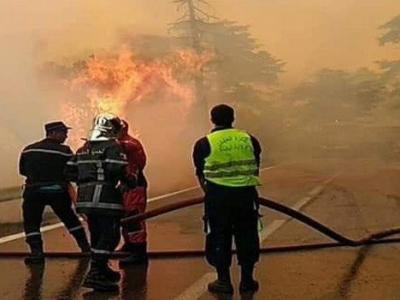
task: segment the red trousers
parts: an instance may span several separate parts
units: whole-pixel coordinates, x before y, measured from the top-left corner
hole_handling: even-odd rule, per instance
[[[124,193],[123,198],[123,204],[125,212],[126,217],[135,215],[140,213],[144,213],[146,209],[147,199],[147,194],[146,187],[137,187],[134,189],[132,189]],[[123,226],[122,231],[123,237],[126,244],[139,244],[146,243],[147,237],[146,225],[145,220],[138,222],[129,223],[125,226]]]

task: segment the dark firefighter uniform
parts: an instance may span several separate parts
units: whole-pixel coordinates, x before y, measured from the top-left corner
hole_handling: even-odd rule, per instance
[[[26,237],[26,241],[31,248],[32,256],[25,261],[28,263],[38,263],[43,262],[43,244],[40,231],[40,227],[45,206],[49,205],[55,213],[65,225],[69,232],[76,240],[83,252],[90,251],[90,247],[86,238],[85,232],[77,216],[72,208],[72,201],[68,191],[69,185],[64,175],[64,169],[68,160],[72,157],[72,152],[70,148],[51,138],[47,138],[32,144],[24,148],[20,157],[19,166],[20,174],[26,177],[25,188],[23,194],[23,208],[24,229]],[[54,122],[45,125],[46,132],[69,129],[62,122]]]
[[[108,265],[108,261],[110,256],[117,246],[120,240],[120,220],[123,215],[123,202],[122,195],[117,186],[121,180],[129,183],[127,176],[127,163],[126,156],[118,142],[114,138],[96,138],[85,143],[77,152],[71,161],[68,162],[67,172],[70,178],[78,184],[78,192],[76,208],[78,213],[86,214],[90,235],[92,256],[91,267],[89,272],[84,282],[84,286],[97,290],[110,291],[118,289],[117,283],[120,278],[119,273],[112,270]],[[98,120],[100,129],[105,131],[104,135],[110,135],[118,129],[101,125],[114,120],[111,116],[100,116],[94,120]],[[103,133],[97,130],[100,137]],[[121,121],[117,120],[114,124]]]
[[[256,188],[259,183],[259,168],[261,148],[257,139],[243,131],[228,127],[216,127],[211,133],[197,142],[194,147],[193,158],[196,169],[196,173],[202,183],[205,194],[205,218],[206,240],[206,260],[217,269],[219,281],[212,283],[214,289],[215,283],[226,282],[221,290],[218,285],[216,291],[231,293],[233,292],[230,282],[229,268],[231,264],[232,250],[232,237],[234,235],[237,252],[238,261],[242,269],[241,292],[246,290],[246,277],[249,283],[253,283],[252,274],[254,265],[258,260],[259,256],[258,217],[258,206],[257,202],[258,196]]]
[[[123,199],[123,204],[126,217],[145,212],[147,203],[147,182],[143,171],[146,164],[146,155],[143,147],[139,140],[134,138],[128,134],[128,124],[123,120],[122,136],[118,140],[127,156],[128,166],[128,173],[133,177],[137,177],[137,183],[136,187],[132,189],[128,188],[124,188]],[[134,223],[130,223],[123,227],[122,230],[124,240],[124,244],[121,250],[126,251],[132,254],[128,257],[120,260],[120,264],[124,264],[147,263],[147,233],[145,220]]]

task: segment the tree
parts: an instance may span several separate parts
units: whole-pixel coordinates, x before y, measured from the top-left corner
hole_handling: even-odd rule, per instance
[[[178,30],[183,27],[186,29],[177,37],[182,41],[184,46],[190,46],[197,54],[201,54],[203,50],[201,43],[202,37],[201,38],[202,32],[200,29],[201,24],[206,24],[212,16],[206,12],[202,6],[210,6],[205,0],[174,0],[173,2],[177,4],[177,9],[183,12],[181,17],[172,26],[172,30]],[[207,102],[205,92],[203,70],[200,70],[195,79],[195,84],[197,104],[193,112],[192,118],[196,118],[201,122],[198,124],[203,124],[205,128],[200,128],[201,131],[207,128],[207,124],[202,120],[207,120]]]
[[[400,106],[400,60],[385,60],[383,61],[379,61],[378,64],[381,70],[381,78],[385,85],[387,90],[387,94],[386,105],[392,115],[394,110],[397,117]],[[383,45],[390,43],[396,45],[400,44],[400,15],[398,15],[385,24],[379,28],[386,31],[379,39],[380,44]]]
[[[381,79],[380,74],[371,71],[367,69],[361,69],[355,72],[349,72],[338,70],[324,69],[315,74],[311,80],[302,83],[290,92],[289,96],[292,101],[298,107],[296,114],[300,117],[296,120],[301,124],[307,124],[311,126],[320,126],[342,122],[352,122],[358,118],[362,118],[373,110],[378,104],[384,100],[385,92],[385,86]]]
[[[234,22],[226,21],[219,21],[207,22],[195,19],[195,27],[201,40],[197,44],[203,49],[213,52],[215,56],[210,72],[216,76],[221,87],[222,91],[230,91],[236,84],[248,84],[256,86],[270,86],[277,82],[279,73],[281,73],[284,64],[262,48],[252,36],[249,31],[249,26],[240,25]],[[173,29],[181,39],[184,45],[188,45],[188,33],[192,33],[192,26],[190,21],[182,21],[174,24]]]
[[[201,81],[201,93],[205,102],[210,105],[216,102],[234,103],[243,120],[252,120],[246,126],[253,124],[265,124],[265,120],[269,120],[264,113],[271,110],[269,99],[276,86],[279,74],[283,71],[283,62],[275,58],[261,46],[251,34],[249,26],[241,25],[235,22],[224,20],[220,20],[210,13],[211,9],[210,5],[204,0],[177,0],[178,8],[183,12],[182,17],[172,24],[171,28],[182,47],[193,47],[196,51],[212,53],[214,60],[203,69]],[[263,129],[259,126],[260,135],[264,133]],[[263,108],[257,110],[256,107]]]
[[[197,51],[201,51],[201,37],[202,31],[200,28],[202,24],[206,24],[212,19],[216,19],[212,15],[206,12],[202,6],[211,7],[205,0],[176,0],[172,2],[178,4],[177,11],[183,11],[182,15],[173,25],[175,26],[180,25],[184,25],[187,27],[186,34],[188,35],[181,37],[188,39],[190,42],[192,47]]]
[[[379,40],[380,44],[383,45],[387,43],[399,44],[400,40],[400,15],[398,15],[385,24],[380,27],[382,29],[387,31],[379,38]]]

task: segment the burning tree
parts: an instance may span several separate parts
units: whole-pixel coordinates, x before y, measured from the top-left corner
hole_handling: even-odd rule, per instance
[[[177,50],[157,58],[143,58],[136,54],[129,48],[124,47],[118,52],[102,53],[92,55],[85,60],[77,62],[72,67],[66,67],[60,72],[60,66],[51,66],[53,70],[56,70],[69,91],[68,99],[61,103],[61,114],[64,120],[74,127],[73,144],[79,144],[79,138],[84,137],[89,126],[88,122],[99,112],[109,112],[128,119],[133,110],[143,102],[148,103],[156,102],[160,105],[167,102],[172,103],[180,112],[177,116],[185,117],[195,101],[195,89],[193,85],[193,79],[199,71],[211,58],[206,55],[199,55],[190,50]]]
[[[213,16],[205,11],[205,10],[211,6],[204,0],[177,0],[172,1],[178,5],[178,11],[183,11],[183,15],[173,24],[173,27],[177,27],[181,25],[185,25],[186,29],[185,28],[186,33],[180,37],[188,40],[191,44],[192,48],[199,52],[203,49],[201,44],[202,40],[202,34],[204,31],[202,28],[203,25],[210,23],[210,20],[216,20],[216,17]]]
[[[53,64],[52,69],[67,81],[68,86],[72,89],[72,94],[62,103],[62,115],[71,125],[86,122],[98,111],[109,111],[124,116],[132,112],[143,101],[151,103],[160,99],[167,99],[171,102],[179,102],[179,110],[184,111],[188,120],[192,122],[199,131],[193,135],[203,134],[208,126],[208,102],[234,102],[237,108],[245,110],[250,121],[255,117],[263,119],[256,107],[269,105],[265,99],[269,97],[270,90],[276,82],[279,74],[282,70],[282,62],[274,58],[258,44],[249,32],[249,27],[226,21],[221,21],[209,14],[210,6],[203,0],[175,0],[183,15],[171,28],[175,35],[174,37],[166,37],[126,34],[121,42],[125,49],[111,53],[98,53],[94,51],[92,56],[74,63],[72,67],[62,68]],[[83,131],[75,135],[82,137],[87,126],[75,126]],[[254,125],[260,122],[249,122]],[[242,110],[241,116],[245,115]]]
[[[196,53],[200,54],[204,51],[208,51],[206,45],[202,45],[202,24],[206,24],[213,17],[204,10],[203,6],[210,6],[205,0],[176,0],[174,1],[178,6],[178,10],[183,12],[182,16],[172,26],[173,31],[178,31],[180,26],[186,27],[183,31],[178,33],[178,38],[181,40],[184,47],[190,46]],[[200,70],[195,79],[195,84],[197,103],[196,107],[193,112],[193,118],[196,118],[203,126],[199,129],[203,132],[206,127],[207,113],[207,103],[206,96],[204,92],[205,86],[203,70]]]
[[[205,107],[207,102],[223,102],[234,103],[242,116],[247,115],[249,120],[254,119],[249,124],[263,124],[264,122],[254,122],[255,118],[261,121],[265,116],[260,115],[260,111],[267,107],[270,112],[270,105],[268,99],[273,91],[283,67],[283,62],[275,58],[268,52],[252,37],[249,27],[225,20],[220,20],[211,13],[211,7],[205,0],[176,0],[178,10],[182,11],[182,17],[172,24],[172,30],[177,37],[180,44],[186,47],[191,47],[200,53],[207,50],[214,54],[214,60],[202,71],[202,77],[198,79],[197,85]],[[255,130],[257,128],[249,128]]]

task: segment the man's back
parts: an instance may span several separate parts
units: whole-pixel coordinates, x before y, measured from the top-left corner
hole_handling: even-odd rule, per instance
[[[238,261],[241,267],[241,273],[240,292],[255,292],[258,288],[258,284],[253,278],[253,268],[259,257],[259,241],[257,229],[258,210],[257,201],[258,195],[256,187],[259,183],[259,169],[261,148],[258,141],[247,132],[233,128],[232,124],[234,120],[234,109],[228,105],[222,104],[213,107],[210,112],[211,120],[215,126],[211,133],[197,141],[193,150],[193,159],[200,185],[205,193],[204,202],[206,237],[206,257],[208,262],[217,269],[218,279],[208,284],[208,290],[213,293],[222,293],[233,294],[233,288],[230,275],[230,268],[232,260],[232,244],[233,236],[236,245]]]
[[[64,171],[68,161],[73,155],[71,149],[63,144],[67,138],[69,127],[60,121],[45,124],[46,138],[25,147],[20,158],[20,173],[26,177],[26,186],[24,190],[22,207],[26,240],[31,250],[31,255],[24,260],[26,264],[44,264],[43,246],[43,242],[41,238],[40,227],[44,210],[46,206],[50,206],[54,212],[65,225],[69,232],[75,239],[79,247],[85,252],[90,251],[90,246],[88,242],[83,228],[77,216],[72,208],[71,197],[68,191],[68,181]]]
[[[37,185],[57,183],[65,183],[65,178],[63,172],[67,161],[72,157],[72,152],[70,148],[51,139],[45,138],[45,139],[29,145],[25,147],[21,154],[19,166],[20,170],[20,174],[26,176],[26,185]]]
[[[126,159],[119,144],[113,140],[108,141],[94,142],[88,142],[76,152],[76,161],[78,168],[78,174],[77,181],[80,183],[92,182],[105,183],[111,183],[115,185],[123,176],[125,171]]]
[[[211,155],[212,151],[210,141],[207,135],[196,142],[193,151],[193,160],[196,170],[196,175],[201,179],[199,180],[204,180],[205,174],[204,176],[206,162],[207,158]],[[257,139],[253,135],[249,135],[251,142],[252,151],[257,165],[258,166],[260,165],[260,161],[261,147]],[[224,127],[222,126],[212,130],[212,133],[225,132],[232,130],[231,126]],[[222,144],[222,149],[224,146]]]
[[[116,187],[118,182],[125,179],[127,174],[126,167],[127,165],[126,156],[123,152],[121,146],[114,140],[106,141],[94,141],[86,142],[84,146],[79,149],[73,159],[68,163],[67,174],[70,179],[78,183],[78,196],[77,211],[81,213],[90,213],[94,212],[114,215],[118,215],[122,213],[122,196]]]

